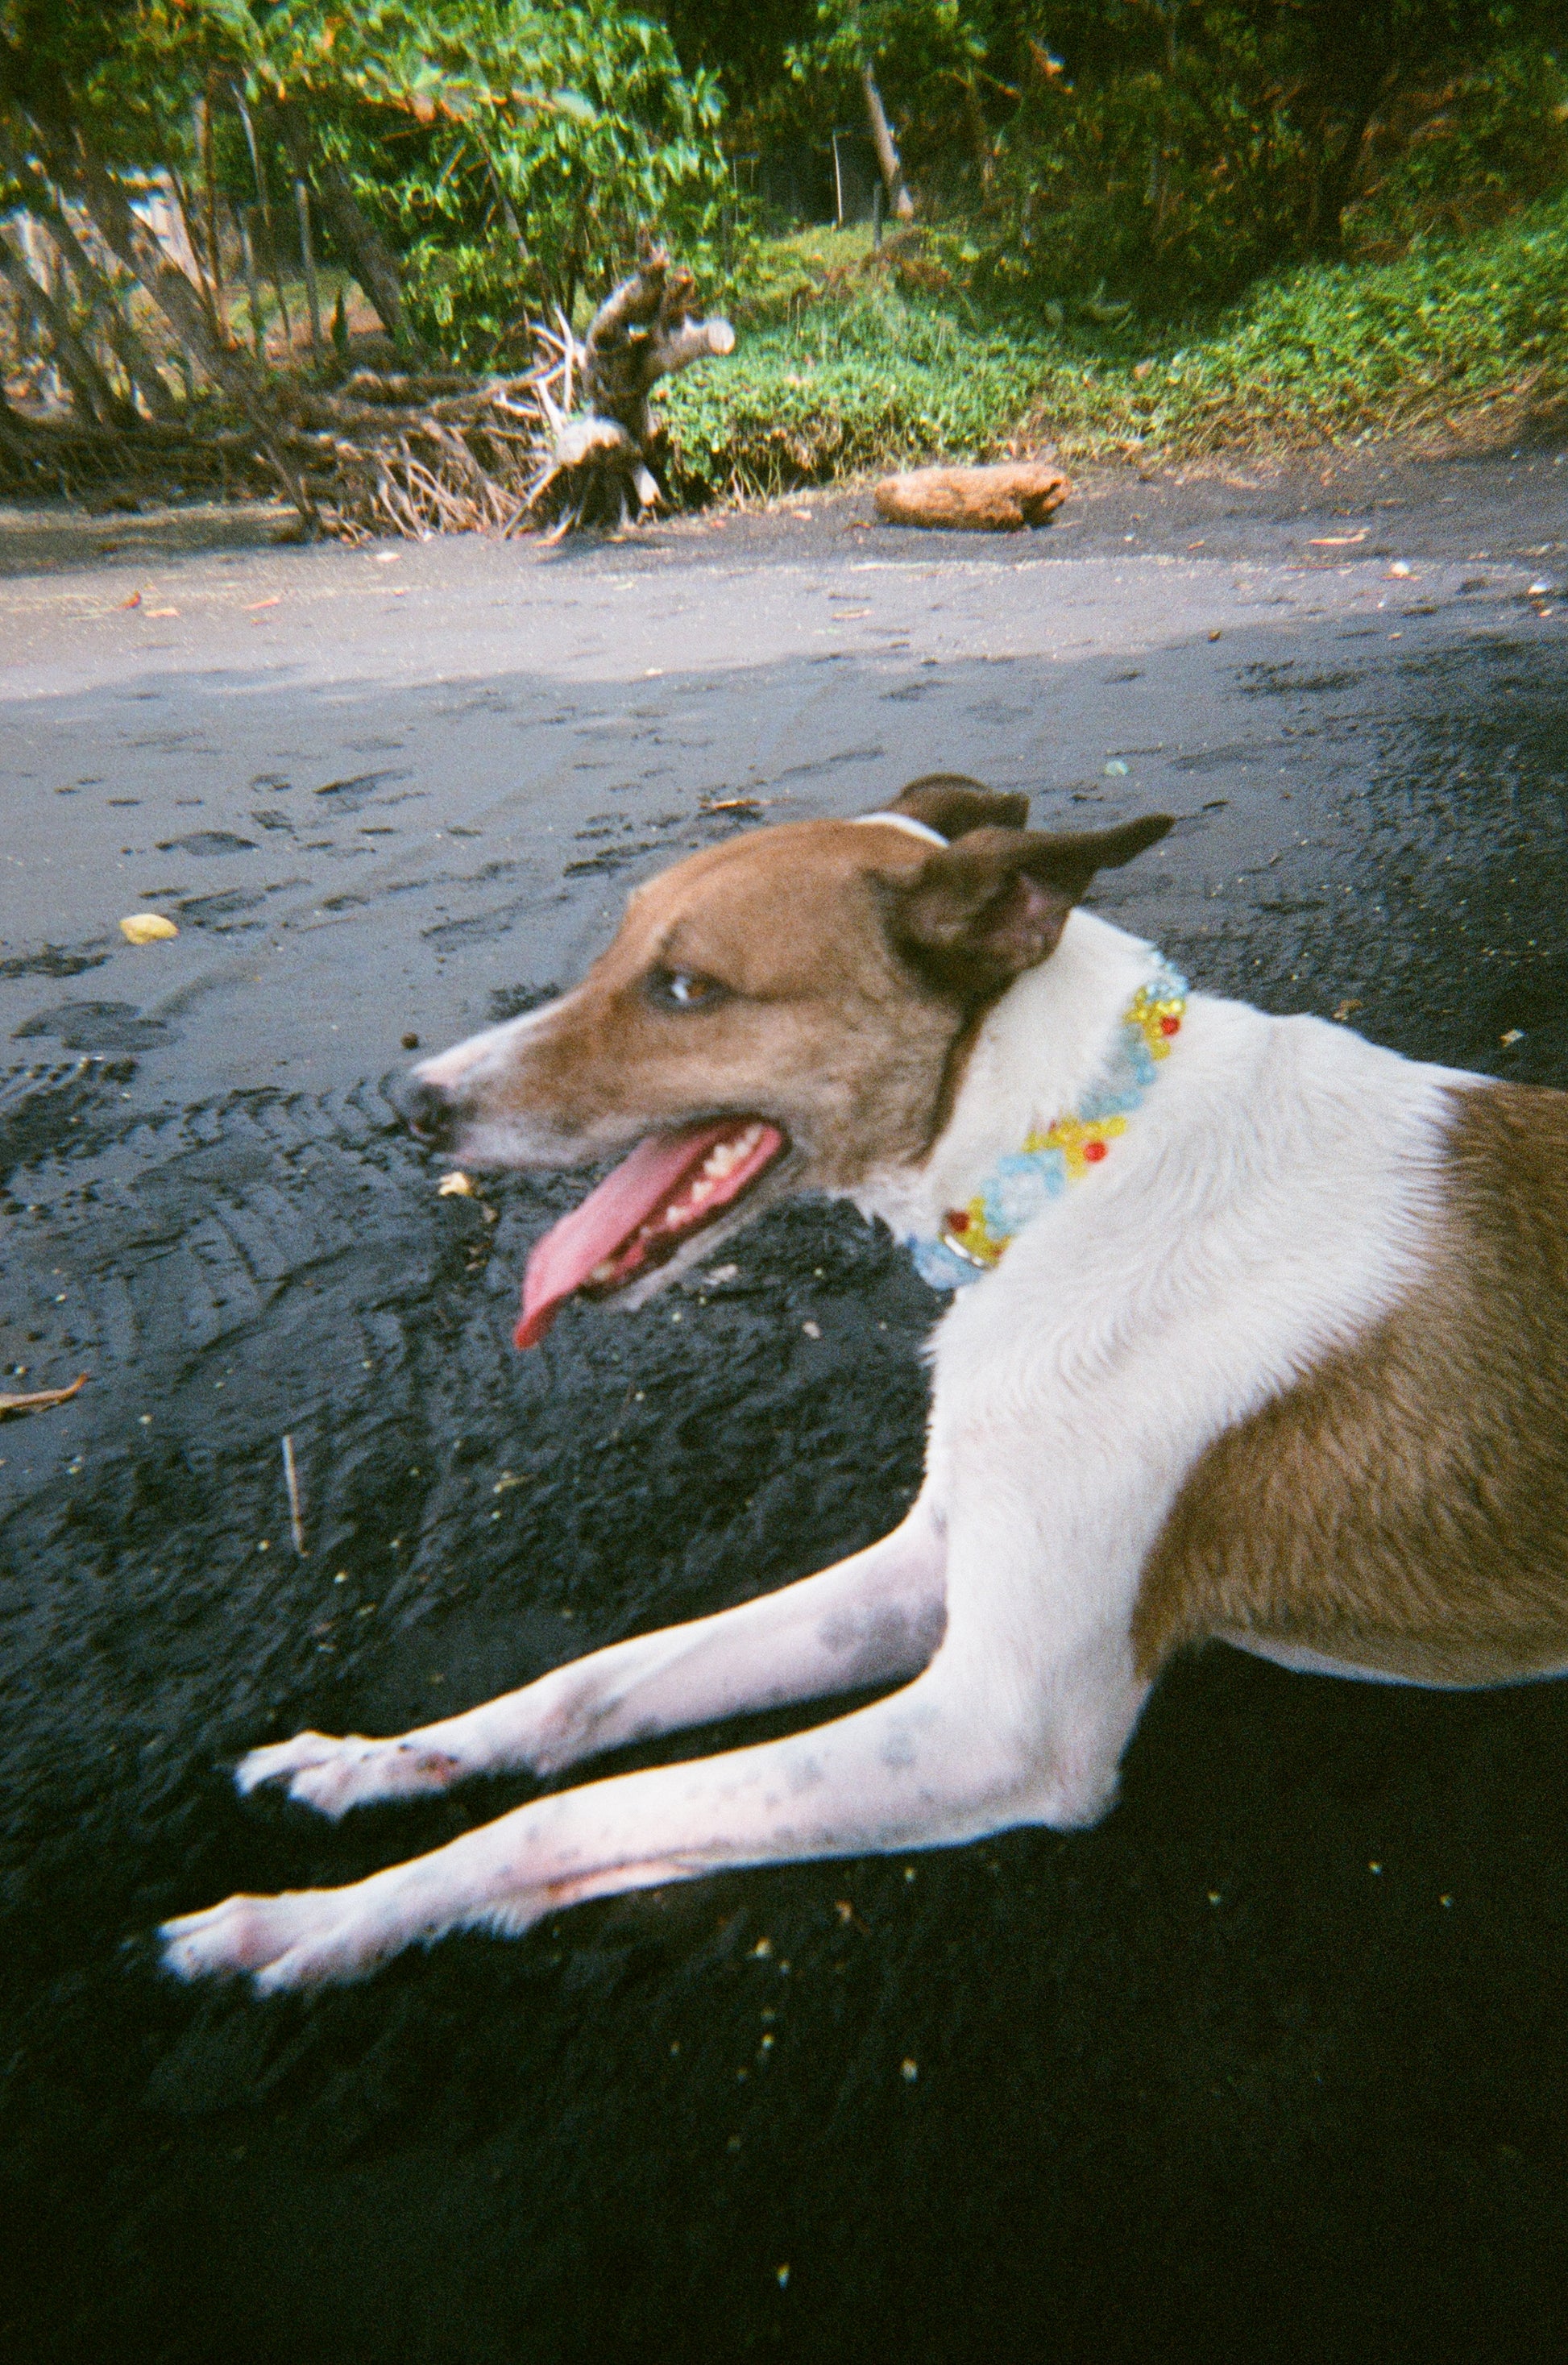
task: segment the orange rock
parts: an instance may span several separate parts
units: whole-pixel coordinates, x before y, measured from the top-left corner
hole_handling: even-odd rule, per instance
[[[897,474],[878,484],[874,491],[875,505],[885,521],[902,524],[1008,532],[1045,523],[1065,499],[1071,488],[1062,473],[1042,462],[1023,462],[964,467],[931,467]]]

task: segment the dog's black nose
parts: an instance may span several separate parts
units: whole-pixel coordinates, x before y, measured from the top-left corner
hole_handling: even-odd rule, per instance
[[[450,1149],[454,1134],[457,1113],[454,1103],[444,1089],[421,1078],[416,1072],[404,1079],[389,1094],[395,1108],[419,1139],[434,1148]]]

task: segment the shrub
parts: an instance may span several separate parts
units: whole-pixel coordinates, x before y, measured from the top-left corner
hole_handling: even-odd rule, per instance
[[[1501,406],[1505,420],[1568,408],[1568,196],[1467,241],[1428,241],[1398,262],[1311,264],[1262,283],[1204,323],[1154,335],[1133,319],[1107,324],[1080,304],[985,314],[956,283],[961,250],[951,241],[949,293],[902,295],[894,285],[857,282],[836,299],[817,273],[809,302],[792,279],[788,310],[762,311],[730,366],[677,382],[669,391],[673,492],[692,500],[730,490],[758,495],[935,457],[986,458],[1012,443],[1048,441],[1071,460],[1128,454],[1191,456],[1238,445],[1290,447],[1474,420]]]

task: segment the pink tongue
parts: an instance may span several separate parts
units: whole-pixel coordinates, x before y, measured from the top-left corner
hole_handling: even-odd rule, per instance
[[[736,1120],[733,1118],[673,1133],[648,1137],[577,1207],[562,1219],[533,1246],[526,1269],[521,1317],[513,1337],[518,1349],[531,1348],[542,1341],[561,1305],[665,1203],[681,1176],[716,1144],[736,1132]]]

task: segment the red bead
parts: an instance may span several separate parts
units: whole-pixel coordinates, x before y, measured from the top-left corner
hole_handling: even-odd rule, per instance
[[[972,1219],[967,1211],[954,1210],[948,1213],[946,1219],[946,1229],[962,1236],[969,1227]]]
[[[1107,1145],[1103,1140],[1093,1139],[1084,1145],[1082,1154],[1086,1162],[1099,1162],[1107,1155]]]
[[[1159,1030],[1164,1037],[1172,1037],[1180,1031],[1182,1022],[1179,1017],[1172,1015],[1166,1015],[1159,1020]]]

